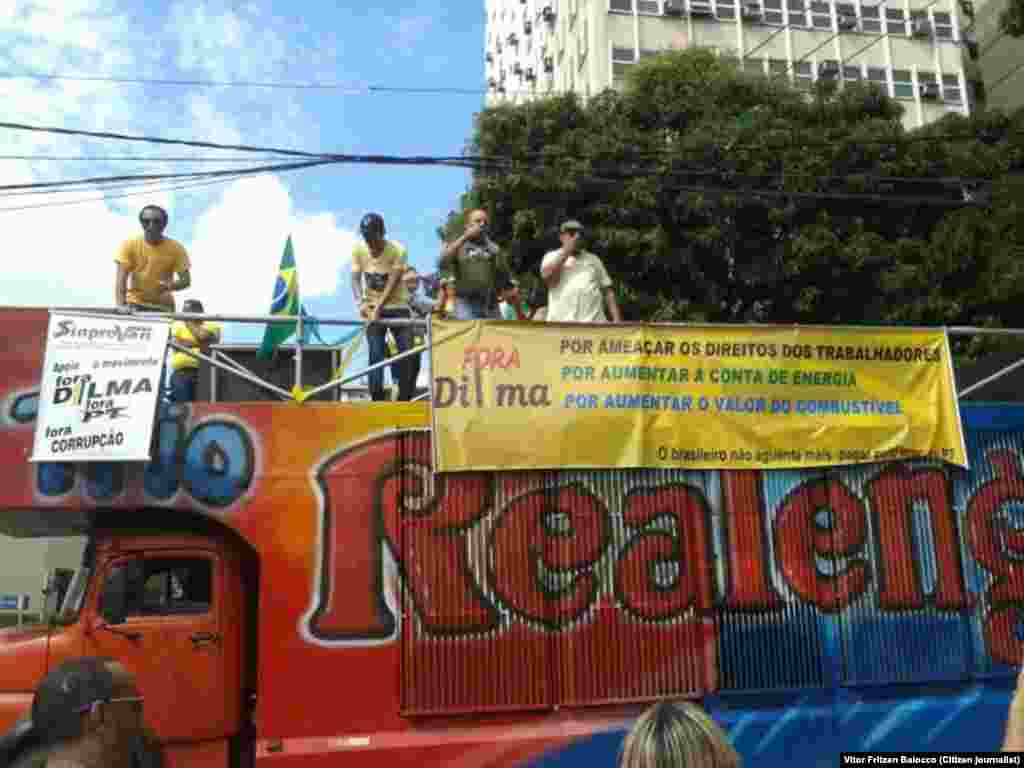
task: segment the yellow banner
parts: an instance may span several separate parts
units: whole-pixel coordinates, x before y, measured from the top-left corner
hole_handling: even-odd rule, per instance
[[[435,466],[438,471],[582,468],[774,469],[854,464],[926,456],[968,467],[947,336],[943,330],[845,327],[593,325],[435,320],[432,326],[433,423]]]

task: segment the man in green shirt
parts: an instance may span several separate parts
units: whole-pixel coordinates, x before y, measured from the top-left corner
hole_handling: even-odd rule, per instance
[[[442,243],[439,265],[441,270],[453,272],[456,282],[455,318],[461,320],[484,319],[499,319],[498,298],[511,288],[511,277],[506,258],[499,248],[487,235],[488,216],[486,210],[476,209],[468,213],[466,229],[455,241]]]

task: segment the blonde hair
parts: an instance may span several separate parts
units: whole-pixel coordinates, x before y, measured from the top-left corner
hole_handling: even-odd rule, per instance
[[[639,717],[624,740],[619,764],[621,768],[740,768],[740,757],[721,728],[700,707],[688,702],[664,702],[655,703]]]

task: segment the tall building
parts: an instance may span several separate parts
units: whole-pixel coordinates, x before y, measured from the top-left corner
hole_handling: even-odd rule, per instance
[[[999,17],[1008,4],[1006,0],[975,0],[975,32],[977,40],[977,66],[984,84],[985,102],[987,107],[1000,109],[1010,112],[1024,105],[1024,39],[1011,37],[1002,31],[999,24]]]
[[[641,59],[668,50],[696,46],[711,47],[724,56],[742,58],[744,70],[789,76],[799,88],[809,88],[816,78],[877,81],[904,104],[907,128],[921,126],[949,112],[969,113],[962,54],[961,11],[956,0],[884,0],[877,2],[818,0],[485,0],[487,17],[485,51],[488,103],[519,102],[544,94],[573,91],[585,98],[621,83],[629,68]]]

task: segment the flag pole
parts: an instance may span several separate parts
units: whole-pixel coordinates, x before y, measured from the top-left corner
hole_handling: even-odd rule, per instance
[[[303,325],[304,321],[301,303],[297,314],[295,364],[295,386],[300,392],[302,389],[302,370],[303,348]]]

